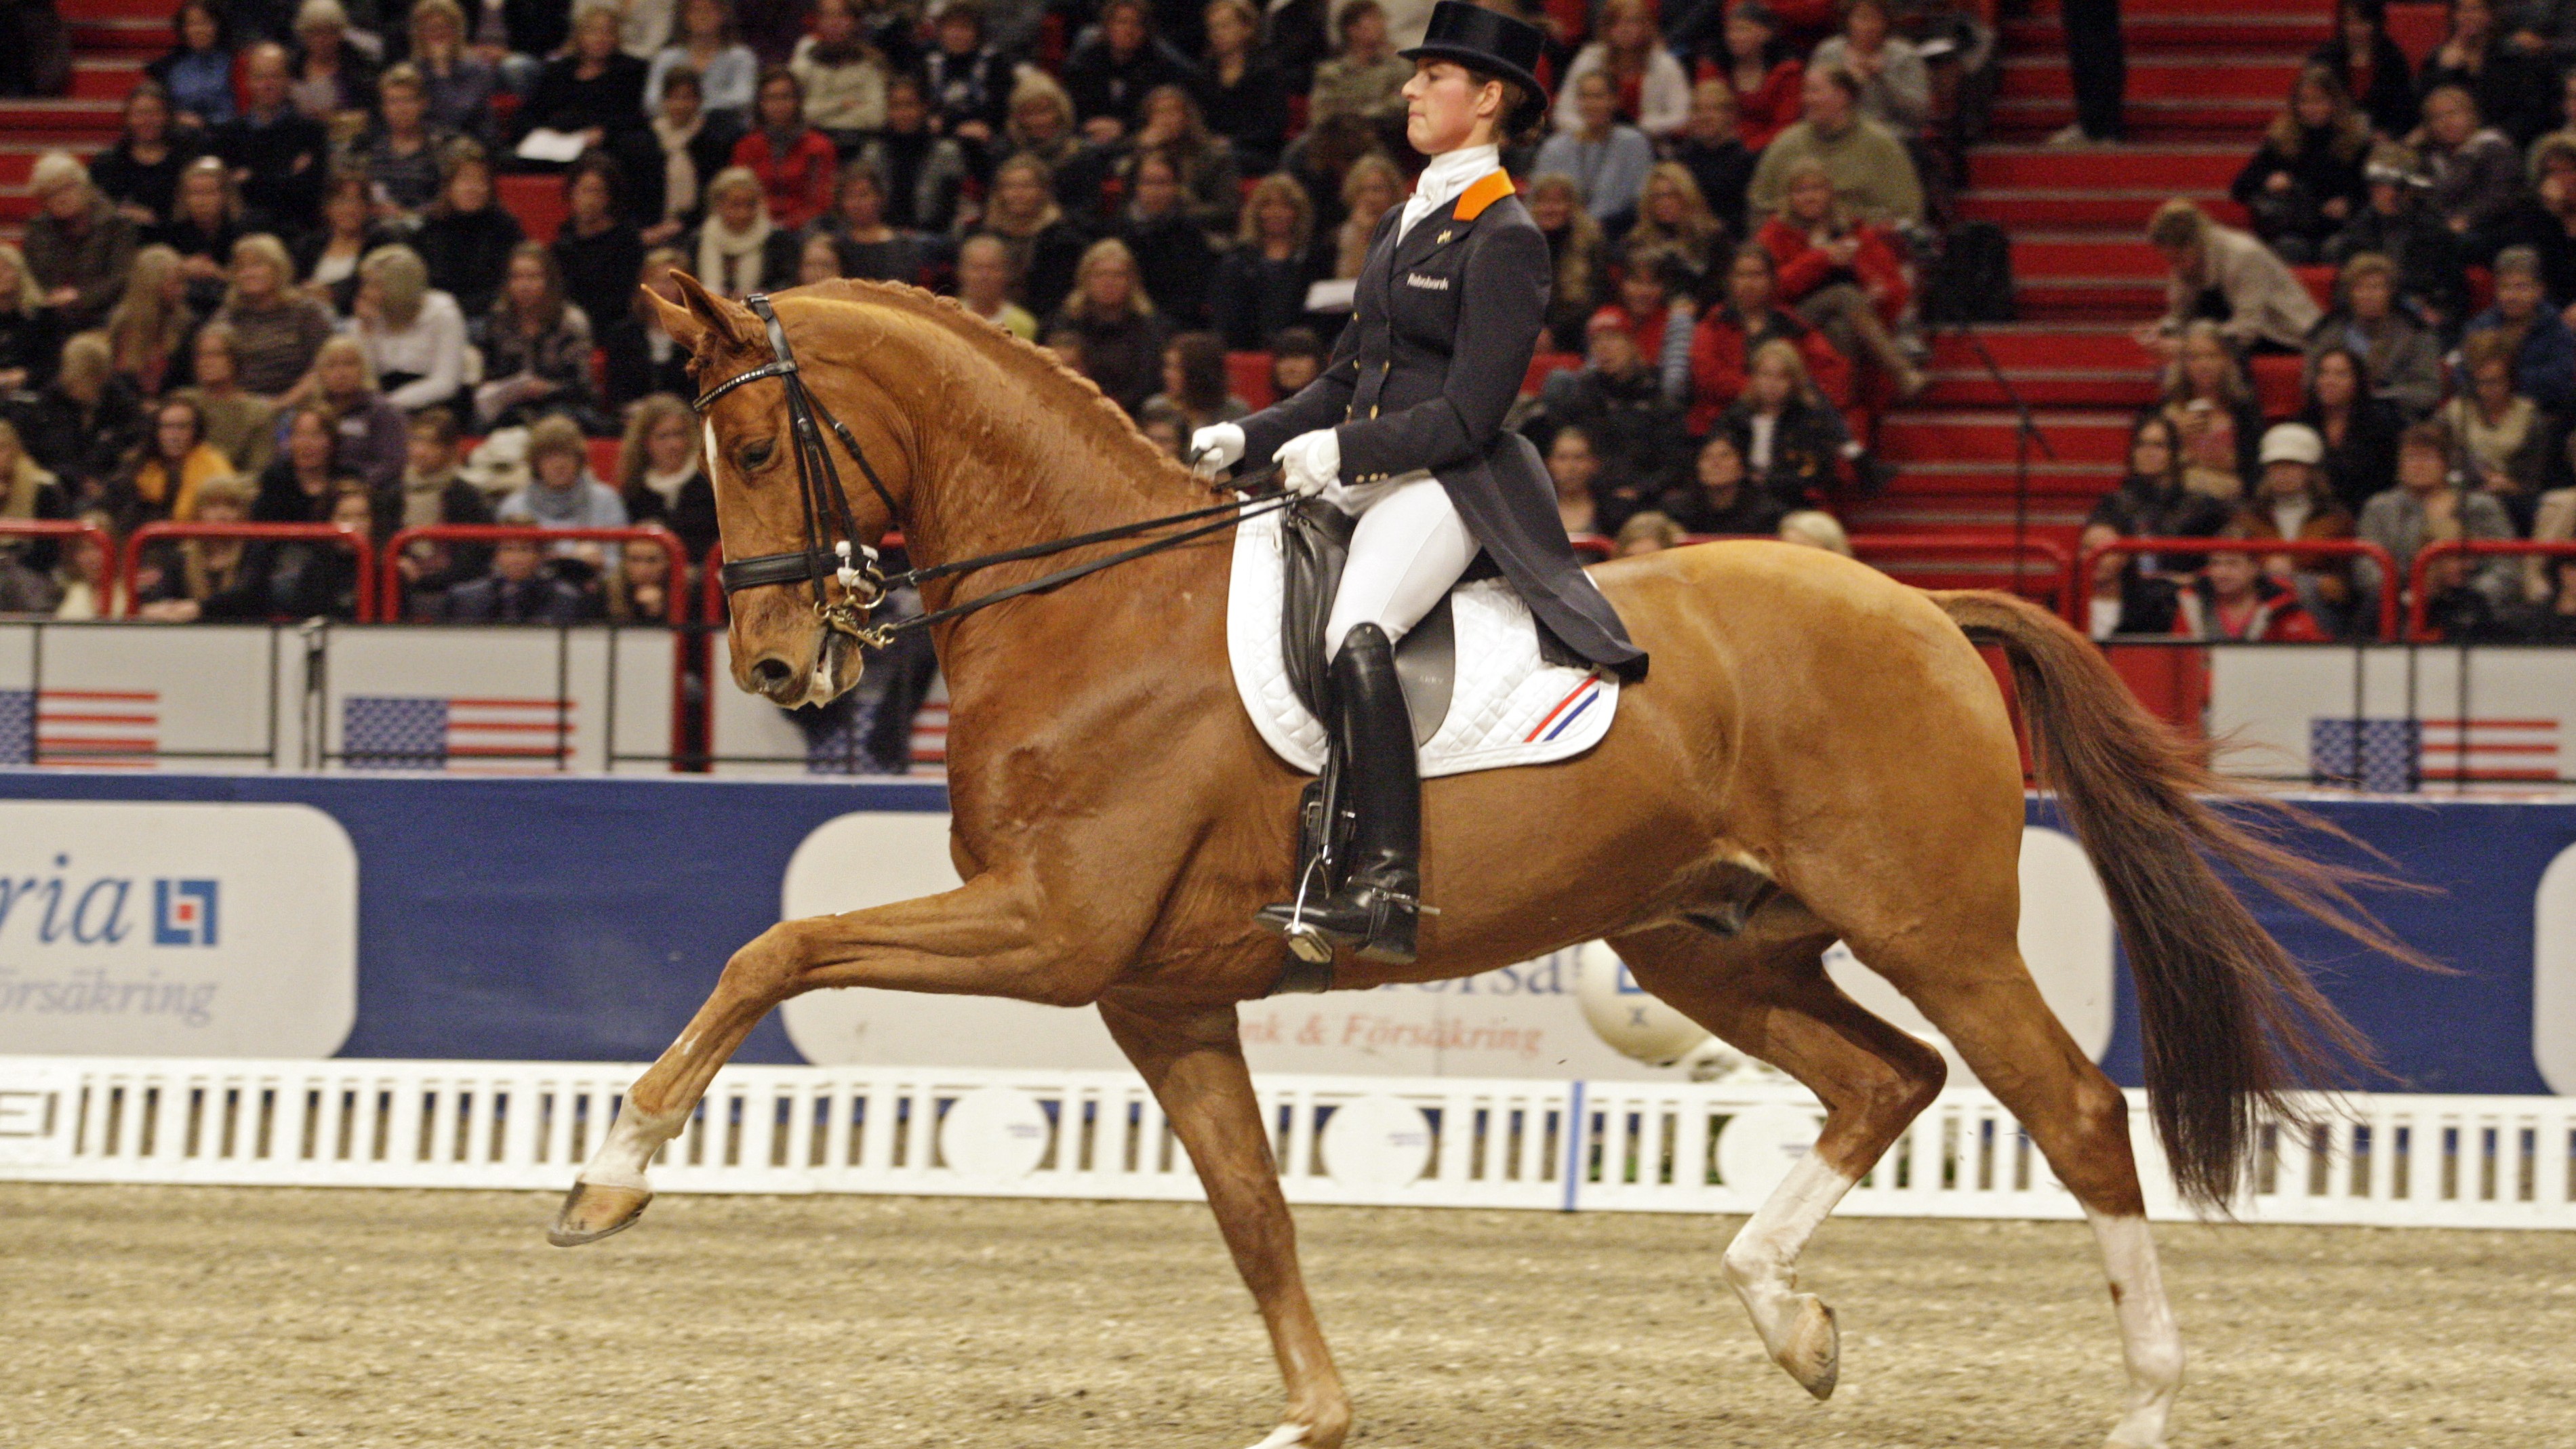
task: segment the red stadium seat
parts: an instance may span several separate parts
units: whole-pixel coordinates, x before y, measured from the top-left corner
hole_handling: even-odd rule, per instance
[[[1559,371],[1575,369],[1583,365],[1583,356],[1575,353],[1540,353],[1534,356],[1524,379],[1522,390],[1524,396],[1536,394],[1548,376]]]
[[[2258,406],[2264,417],[2276,419],[2289,416],[2299,411],[2302,401],[2301,381],[2304,360],[2300,355],[2260,355],[2251,360],[2251,378]]]
[[[1229,352],[1226,357],[1230,392],[1256,410],[1268,406],[1274,400],[1270,382],[1271,355],[1267,351],[1255,352]]]
[[[554,238],[568,211],[563,195],[563,179],[555,175],[505,175],[496,178],[496,194],[501,206],[515,218],[529,239],[550,243]]]
[[[2293,266],[2292,271],[2322,310],[2331,310],[2338,272],[2336,267],[2324,265]]]
[[[2420,67],[2428,56],[2439,46],[2447,31],[2447,7],[2443,4],[2406,0],[2385,6],[2384,29],[2406,55],[2411,65]]]
[[[589,460],[593,476],[612,487],[616,486],[618,457],[621,444],[618,438],[592,438],[587,440]]]

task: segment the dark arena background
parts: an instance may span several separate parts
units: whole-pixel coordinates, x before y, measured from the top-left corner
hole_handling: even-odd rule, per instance
[[[921,285],[1057,354],[1167,449],[1304,384],[1331,355],[1373,225],[1414,183],[1400,88],[1429,0],[306,0],[15,0],[0,10],[0,1272],[10,1353],[0,1445],[1250,1445],[1278,1422],[1271,1354],[1173,1129],[1093,1011],[859,990],[803,995],[762,1022],[652,1169],[660,1199],[639,1231],[570,1255],[543,1241],[557,1201],[734,951],[774,924],[949,891],[948,689],[923,633],[871,653],[855,692],[791,712],[733,687],[716,499],[682,350],[637,295],[678,266],[729,296],[843,276]],[[1495,0],[1545,28],[1553,115],[1501,158],[1552,249],[1551,307],[1510,425],[1539,449],[1587,561],[1755,534],[1848,554],[1912,585],[2017,591],[2092,637],[2147,711],[2312,813],[2288,844],[2423,886],[2363,897],[2440,975],[2359,948],[2267,898],[2251,904],[2382,1061],[2261,1132],[2255,1169],[2223,1215],[2181,1201],[2149,1129],[2139,1005],[2103,886],[2049,794],[2028,796],[2019,946],[2068,1035],[2123,1088],[2189,1368],[2172,1445],[2543,1449],[2576,1432],[2576,370],[2576,25],[2567,7],[2306,0]],[[1948,1057],[1951,1083],[1842,1203],[1798,1268],[1840,1315],[1840,1386],[1820,1404],[1776,1371],[1720,1270],[1726,1244],[1818,1138],[1817,1100],[1656,1000],[1596,941],[1464,980],[1247,1001],[1241,1027],[1315,1301],[1358,1413],[1350,1443],[1404,1449],[2096,1445],[2130,1392],[2092,1235],[2027,1135],[1908,1001],[1838,946],[1832,979]]]

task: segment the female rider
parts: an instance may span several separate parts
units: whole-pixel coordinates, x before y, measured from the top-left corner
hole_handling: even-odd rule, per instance
[[[1288,493],[1321,497],[1358,520],[1326,630],[1339,728],[1357,819],[1347,882],[1323,901],[1265,907],[1259,919],[1293,938],[1314,934],[1371,960],[1404,963],[1415,958],[1420,820],[1416,748],[1393,658],[1394,643],[1427,614],[1483,551],[1567,652],[1631,680],[1644,677],[1647,659],[1573,557],[1544,467],[1530,443],[1504,429],[1545,317],[1552,271],[1548,244],[1499,166],[1497,140],[1547,102],[1532,73],[1543,39],[1534,27],[1460,0],[1440,0],[1421,45],[1402,53],[1418,67],[1405,88],[1408,141],[1431,159],[1410,199],[1379,219],[1357,287],[1355,311],[1324,374],[1298,394],[1241,421],[1198,429],[1191,450],[1200,469],[1212,474],[1249,456],[1275,459]]]

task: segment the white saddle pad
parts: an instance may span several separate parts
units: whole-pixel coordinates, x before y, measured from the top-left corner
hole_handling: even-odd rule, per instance
[[[1539,654],[1537,627],[1525,603],[1499,578],[1462,585],[1451,595],[1456,631],[1456,678],[1450,709],[1434,737],[1418,749],[1423,777],[1566,759],[1588,751],[1608,732],[1615,711],[1619,681],[1603,671],[1546,664]],[[1274,512],[1246,521],[1237,531],[1228,604],[1228,636],[1232,671],[1244,706],[1265,742],[1292,768],[1311,775],[1322,768],[1327,732],[1296,697],[1284,666],[1280,619],[1284,575],[1280,543],[1281,516]]]

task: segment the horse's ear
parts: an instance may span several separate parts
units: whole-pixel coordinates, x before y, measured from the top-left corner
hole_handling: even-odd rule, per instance
[[[651,287],[639,285],[639,290],[656,316],[663,331],[694,357],[706,332],[706,324],[687,308],[669,301]]]
[[[744,309],[709,292],[692,274],[674,267],[668,275],[681,293],[681,302],[676,305],[647,290],[666,332],[677,342],[689,348],[694,356],[704,357],[727,346],[747,344],[756,337],[756,320]]]

